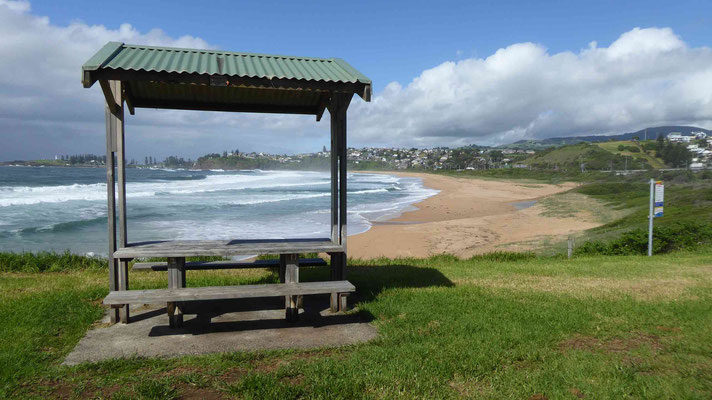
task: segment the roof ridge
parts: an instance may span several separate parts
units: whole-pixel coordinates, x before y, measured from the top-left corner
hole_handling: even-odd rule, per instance
[[[329,58],[309,57],[305,56],[283,55],[261,53],[239,52],[214,49],[183,48],[175,47],[132,44],[124,43],[123,48],[146,49],[168,51],[188,52],[195,53],[221,54],[235,56],[263,57],[270,58],[280,58],[304,60],[323,61],[334,62],[335,60],[333,57]]]

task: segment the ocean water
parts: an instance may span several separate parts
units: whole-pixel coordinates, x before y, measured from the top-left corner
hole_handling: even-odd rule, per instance
[[[219,171],[140,169],[127,169],[128,242],[174,239],[240,239],[310,237],[329,237],[330,177],[327,172],[283,171]],[[0,251],[29,251],[50,250],[107,255],[106,172],[100,168],[72,168],[0,166]],[[367,231],[373,222],[396,216],[414,203],[434,195],[438,191],[423,187],[420,179],[388,175],[348,173],[348,231],[350,235]]]

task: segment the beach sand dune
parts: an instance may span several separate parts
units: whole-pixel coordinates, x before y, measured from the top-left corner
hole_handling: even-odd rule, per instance
[[[498,250],[528,250],[533,248],[533,242],[544,237],[566,235],[597,226],[599,222],[574,216],[551,216],[538,201],[549,196],[567,191],[576,186],[573,182],[560,185],[452,177],[423,173],[388,173],[397,175],[421,178],[425,186],[440,190],[438,194],[414,205],[416,210],[405,212],[397,218],[382,222],[375,222],[368,232],[348,237],[348,252],[350,257],[360,258],[391,257],[423,257],[445,253],[465,257]]]

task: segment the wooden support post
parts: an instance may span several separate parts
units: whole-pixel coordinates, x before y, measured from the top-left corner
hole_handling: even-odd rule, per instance
[[[286,265],[285,276],[285,283],[287,284],[299,282],[299,261],[298,254],[285,254],[284,256]],[[298,306],[297,304],[298,300],[296,295],[285,296],[286,310],[286,318],[289,322],[298,320]]]
[[[109,81],[108,85],[110,93],[114,101],[113,110],[111,110],[111,120],[113,141],[112,145],[116,154],[116,165],[118,189],[118,199],[119,235],[118,248],[127,247],[126,210],[125,150],[124,129],[124,113],[122,83],[119,81]],[[128,271],[128,261],[119,260],[118,271],[116,275],[118,282],[118,290],[129,290]],[[119,318],[122,323],[128,323],[129,319],[129,305],[125,305],[119,309]]]
[[[338,127],[337,132],[339,136],[339,242],[344,248],[344,261],[345,263],[347,239],[347,151],[346,128],[346,113],[350,99],[350,95],[348,97],[341,95],[340,104],[340,108],[335,117],[338,121]],[[345,279],[345,271],[343,271],[342,278]]]
[[[330,253],[331,259],[331,280],[345,280],[347,264],[347,144],[346,128],[347,110],[353,94],[332,93],[328,107],[331,117],[331,134],[332,146],[331,161],[332,183],[332,241],[340,244],[344,251],[337,253]],[[331,293],[331,309],[335,312],[342,310],[342,302],[340,293]]]
[[[114,152],[115,148],[113,147],[115,134],[114,131],[115,126],[109,104],[105,106],[106,130],[106,163],[107,185],[107,198],[108,202],[107,206],[108,228],[108,244],[109,290],[114,291],[118,290],[118,261],[112,256],[116,250],[116,222],[115,199],[115,173]],[[111,323],[116,323],[120,320],[119,309],[115,308],[109,310]]]
[[[331,115],[331,147],[330,151],[331,173],[331,240],[335,243],[339,243],[339,229],[338,225],[339,217],[339,196],[338,192],[339,188],[339,171],[338,167],[339,145],[339,135],[337,131],[337,126],[335,123],[334,112],[330,111]]]
[[[168,289],[185,288],[185,257],[167,257],[168,285]],[[179,328],[183,326],[183,305],[180,303],[174,303],[172,302],[167,304],[167,308],[169,320],[169,326],[172,328]]]
[[[332,280],[342,280],[346,279],[347,254],[346,250],[347,240],[347,148],[346,131],[347,109],[353,94],[332,93],[328,108],[331,116],[332,162],[332,241],[340,244],[344,249],[344,253],[331,253]]]

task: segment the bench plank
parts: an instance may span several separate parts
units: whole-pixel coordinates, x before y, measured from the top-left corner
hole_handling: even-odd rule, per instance
[[[279,267],[279,258],[272,260],[257,260],[253,262],[239,262],[226,260],[222,261],[198,262],[185,262],[185,270],[206,270],[229,269],[256,268],[268,268]],[[167,271],[167,262],[158,262],[138,262],[133,265],[132,269],[138,271],[150,270],[157,271]],[[303,258],[299,260],[299,267],[307,267],[326,266],[327,264],[325,260],[321,258]]]
[[[136,304],[159,304],[171,302],[230,299],[302,295],[354,292],[356,287],[348,281],[326,281],[322,282],[287,283],[251,285],[204,287],[165,289],[141,290],[111,291],[102,302],[107,305]]]
[[[316,253],[343,252],[344,247],[327,239],[274,239],[270,240],[216,240],[158,241],[133,243],[114,251],[114,258],[129,259],[147,257],[180,257],[203,256],[224,256],[262,254]]]

